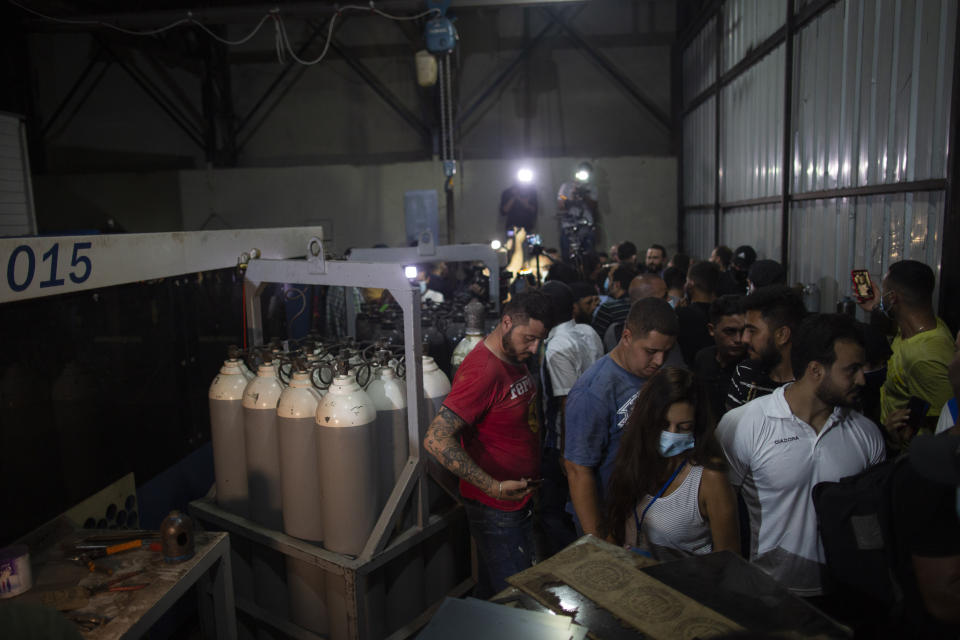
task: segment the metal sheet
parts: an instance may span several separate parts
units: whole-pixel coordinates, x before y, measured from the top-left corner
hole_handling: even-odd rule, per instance
[[[237,266],[240,255],[256,247],[264,258],[288,258],[306,254],[308,241],[313,236],[323,239],[322,227],[296,227],[290,228],[159,233],[32,237],[0,239],[0,265],[7,277],[0,285],[0,302],[21,300]]]
[[[786,0],[726,0],[721,9],[723,20],[721,50],[722,69],[724,73],[729,70],[747,54],[785,24],[786,16]]]
[[[682,56],[683,102],[686,107],[693,100],[716,81],[716,18],[711,18],[684,51]]]
[[[711,204],[715,201],[715,177],[716,173],[715,158],[715,97],[711,97],[684,118],[683,127],[683,198],[685,206]]]
[[[840,297],[849,292],[850,273],[853,263],[851,256],[851,239],[854,235],[855,219],[854,199],[843,198],[830,200],[819,200],[793,203],[790,216],[790,264],[788,281],[792,283],[801,282],[805,284],[814,283],[820,288],[820,311],[832,311]]]
[[[779,261],[781,257],[781,208],[779,204],[774,204],[730,209],[723,212],[721,219],[720,242],[732,248],[745,244],[751,246],[756,250],[758,259],[765,258]]]
[[[714,238],[714,214],[713,209],[707,210],[692,210],[685,212],[684,233],[684,249],[694,259],[707,259],[716,244]]]
[[[946,159],[952,74],[951,58],[954,46],[957,3],[952,0],[905,0],[901,2],[865,0],[851,0],[839,3],[803,28],[795,38],[793,191],[799,192],[946,177]]]
[[[782,160],[783,94],[785,57],[784,46],[780,45],[759,62],[722,89],[721,96],[721,198],[724,203],[777,195],[781,192],[780,168]]]
[[[791,205],[789,282],[817,283],[821,292],[821,310],[831,310],[841,297],[849,293],[850,271],[855,268],[866,268],[877,283],[892,262],[904,259],[914,259],[932,266],[939,281],[945,196],[943,192],[923,192],[912,194],[895,194],[798,202]]]

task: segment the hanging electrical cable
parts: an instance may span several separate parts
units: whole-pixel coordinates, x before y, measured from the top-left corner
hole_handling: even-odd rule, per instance
[[[402,16],[390,14],[379,9],[371,1],[368,6],[358,5],[349,5],[339,6],[329,22],[325,44],[319,56],[311,60],[299,58],[292,44],[279,6],[269,10],[249,33],[237,40],[225,39],[195,18],[192,11],[186,11],[184,17],[158,28],[146,30],[133,30],[111,23],[98,20],[89,20],[55,17],[36,10],[16,0],[6,0],[9,4],[39,18],[57,23],[78,26],[90,26],[113,30],[129,35],[140,36],[155,36],[183,26],[195,26],[201,29],[216,41],[233,47],[249,42],[261,29],[268,20],[273,20],[275,28],[274,43],[278,61],[284,62],[287,56],[302,65],[311,66],[320,63],[328,53],[336,21],[347,11],[368,12],[393,21],[408,21],[421,19],[430,15],[442,15],[442,9],[432,8],[412,16]]]

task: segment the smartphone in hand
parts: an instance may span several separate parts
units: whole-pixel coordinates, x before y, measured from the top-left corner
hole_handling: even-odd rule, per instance
[[[924,426],[926,422],[926,417],[930,407],[930,403],[923,399],[916,396],[911,396],[908,400],[907,406],[909,413],[907,425],[916,430],[918,430]]]
[[[873,299],[875,296],[874,288],[868,271],[863,269],[851,270],[851,277],[853,285],[854,294],[859,303],[863,303]]]

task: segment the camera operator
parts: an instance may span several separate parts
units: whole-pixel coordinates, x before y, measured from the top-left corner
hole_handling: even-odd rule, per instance
[[[575,252],[580,254],[593,252],[594,248],[598,193],[594,183],[592,166],[587,162],[582,162],[577,168],[573,180],[562,183],[558,193],[558,217],[560,222],[561,250],[563,259],[576,259]]]

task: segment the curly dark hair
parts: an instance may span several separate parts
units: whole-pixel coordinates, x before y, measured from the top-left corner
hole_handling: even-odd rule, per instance
[[[601,533],[611,536],[618,544],[623,544],[625,524],[639,501],[645,496],[654,494],[669,477],[667,460],[659,454],[660,435],[664,427],[667,413],[672,404],[686,402],[694,407],[694,427],[695,447],[687,453],[687,459],[690,463],[718,470],[725,470],[725,460],[713,433],[716,423],[706,391],[690,371],[668,366],[648,380],[640,391],[621,438],[613,470],[605,494],[605,510]]]

